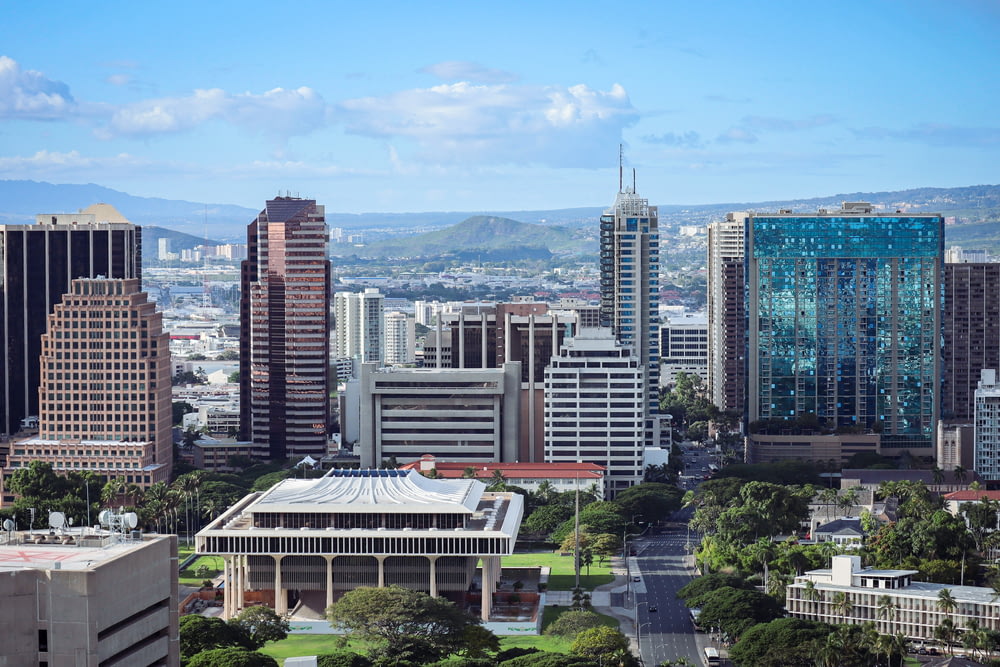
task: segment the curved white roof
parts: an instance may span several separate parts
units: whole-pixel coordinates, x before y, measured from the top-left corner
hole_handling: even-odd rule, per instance
[[[369,471],[331,471],[330,475],[317,479],[286,479],[273,487],[263,495],[249,508],[249,512],[392,513],[473,513],[487,485],[473,479],[429,479],[415,472],[373,470]]]

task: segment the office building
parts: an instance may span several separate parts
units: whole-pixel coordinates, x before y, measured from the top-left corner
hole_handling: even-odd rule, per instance
[[[4,641],[0,653],[1,664],[64,667],[111,665],[179,665],[177,536],[169,535],[131,539],[103,530],[65,527],[41,532],[16,531],[0,533],[0,596],[4,601],[0,613]]]
[[[171,372],[168,334],[162,330],[162,315],[141,289],[140,280],[83,279],[72,280],[69,291],[50,315],[48,331],[42,337],[39,429],[37,437],[14,441],[8,458],[7,473],[29,465],[34,459],[50,463],[57,472],[89,472],[105,480],[119,477],[145,488],[155,483],[170,483],[173,458]]]
[[[944,267],[943,345],[942,418],[968,421],[973,415],[974,402],[973,398],[982,369],[1000,369],[1000,262],[945,262]],[[950,258],[961,259],[965,255],[950,252]]]
[[[391,368],[378,369],[374,363],[362,364],[359,383],[347,385],[347,392],[358,392],[360,453],[362,467],[376,467],[384,460],[393,457],[400,463],[419,459],[424,453],[452,461],[480,462],[517,460],[520,425],[520,391],[521,363],[508,361],[502,368],[439,369]],[[352,415],[342,414],[341,420],[351,420]],[[351,404],[351,396],[346,396],[345,406]]]
[[[793,583],[786,587],[786,608],[791,616],[836,625],[841,624],[858,625],[872,623],[880,635],[901,635],[909,640],[934,641],[936,628],[947,618],[951,620],[956,628],[965,628],[973,619],[985,630],[1000,631],[1000,604],[991,588],[915,581],[918,570],[883,570],[861,567],[861,556],[841,555],[832,557],[831,568],[809,571],[795,578]],[[955,609],[947,609],[939,604],[939,593],[948,590],[956,602]],[[849,601],[849,605],[837,602],[843,596]]]
[[[641,365],[645,368],[646,380],[644,427],[646,442],[651,446],[659,446],[658,396],[659,388],[659,243],[657,207],[648,205],[648,200],[637,195],[634,188],[620,186],[613,207],[606,210],[600,219],[600,261],[601,327],[611,327],[618,340],[633,347]]]
[[[582,329],[572,338],[567,338],[545,372],[544,439],[545,461],[551,463],[586,462],[606,467],[607,492],[610,496],[641,481],[644,473],[645,417],[644,401],[647,394],[646,370],[632,346],[616,339],[608,328]]]
[[[303,618],[317,619],[318,632],[332,632],[323,611],[344,593],[359,587],[401,586],[449,599],[463,608],[477,602],[482,620],[490,620],[493,596],[500,582],[500,557],[513,553],[523,514],[523,499],[516,493],[486,491],[486,485],[476,479],[427,479],[414,470],[332,470],[322,479],[288,479],[266,491],[246,496],[196,535],[196,552],[221,555],[225,559],[223,618],[229,618],[251,604],[266,604],[282,615],[299,605],[294,624],[301,627]],[[471,593],[479,559],[483,564],[477,594]]]
[[[708,228],[707,293],[708,343],[708,376],[707,387],[709,400],[722,411],[732,411],[742,414],[745,408],[747,371],[746,309],[744,265],[745,255],[745,213],[729,213],[725,220],[711,223]]]
[[[372,362],[381,364],[385,362],[384,297],[377,288],[366,288],[363,293],[337,292],[334,296],[334,314],[336,338],[335,357],[340,358],[360,359],[364,363]]]
[[[3,341],[0,354],[0,432],[12,434],[19,430],[22,418],[38,415],[39,363],[42,335],[46,329],[48,315],[69,289],[71,281],[76,278],[101,276],[118,279],[141,278],[141,230],[124,219],[118,211],[106,204],[96,204],[79,213],[38,215],[34,225],[0,225],[0,337]]]
[[[989,481],[1000,480],[1000,385],[997,381],[997,370],[984,368],[981,372],[981,378],[974,396],[975,407],[974,420],[974,461],[973,470],[983,479]]]
[[[817,214],[750,214],[747,218],[747,249],[749,372],[749,422],[775,420],[813,424],[828,431],[880,433],[880,453],[891,457],[903,454],[932,457],[939,413],[941,304],[941,271],[943,252],[943,220],[942,216],[876,212],[869,203],[845,202],[839,211],[820,210]]]
[[[248,227],[248,259],[242,263],[240,384],[241,404],[241,440],[252,440],[256,458],[273,460],[310,455],[319,458],[326,454],[329,407],[328,368],[331,267],[327,255],[327,233],[323,208],[313,200],[285,197],[268,200],[265,208]]]
[[[707,388],[709,375],[708,362],[708,322],[705,313],[690,313],[665,319],[660,327],[660,382],[663,387],[669,387],[675,385],[677,373],[683,373],[698,376]]]

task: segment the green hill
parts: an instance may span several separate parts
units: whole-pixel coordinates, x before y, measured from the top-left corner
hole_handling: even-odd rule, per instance
[[[352,247],[345,251],[360,257],[375,258],[423,258],[436,257],[446,254],[456,254],[473,257],[478,254],[484,254],[493,258],[512,257],[541,257],[547,255],[570,255],[586,252],[591,244],[567,228],[524,223],[507,218],[488,216],[473,216],[451,227],[416,235],[379,241],[363,247]]]

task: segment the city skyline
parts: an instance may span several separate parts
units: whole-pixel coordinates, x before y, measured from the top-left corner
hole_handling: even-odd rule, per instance
[[[282,16],[262,5],[178,3],[162,9],[105,4],[103,15],[85,7],[11,6],[4,11],[7,36],[0,58],[0,178],[70,183],[96,182],[134,195],[255,206],[261,199],[286,190],[325,202],[330,211],[526,210],[609,205],[613,199],[619,144],[624,144],[626,168],[637,168],[639,190],[655,204],[698,204],[821,196],[844,192],[1000,183],[993,153],[1000,139],[993,111],[1000,93],[983,78],[1000,59],[1000,8],[994,3],[966,0],[956,3],[841,3],[833,16],[824,6],[638,4],[627,13],[603,3],[548,4],[521,9],[451,4],[431,10],[417,6],[298,3]]]

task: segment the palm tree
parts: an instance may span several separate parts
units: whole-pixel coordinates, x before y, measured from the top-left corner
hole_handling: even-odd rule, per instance
[[[557,492],[551,481],[547,480],[543,480],[538,486],[535,492],[535,496],[537,497],[541,504],[547,504],[551,499],[551,497]]]
[[[466,466],[463,470],[462,478],[475,478],[477,473],[476,468],[471,466]]]
[[[953,471],[956,478],[959,482],[964,482],[966,478],[967,474],[967,470],[961,465],[956,465]]]
[[[802,598],[814,603],[821,599],[822,596],[820,591],[815,587],[815,581],[809,580],[805,582],[802,594]],[[818,610],[816,614],[818,618]],[[815,610],[815,605],[813,607]]]
[[[101,495],[100,499],[102,503],[107,506],[114,505],[119,498],[124,492],[126,488],[126,482],[123,476],[114,477],[107,481],[101,491]]]
[[[762,570],[763,584],[765,591],[768,590],[768,565],[774,554],[775,546],[772,540],[768,537],[761,537],[749,547],[748,552],[753,562],[762,564]]]
[[[858,492],[854,489],[850,489],[839,495],[837,502],[838,507],[844,512],[847,517],[851,516],[854,507],[858,500]]]
[[[847,618],[853,611],[853,604],[849,596],[843,590],[835,594],[833,598],[832,605],[833,611],[841,616],[843,625],[848,623]]]
[[[932,477],[934,484],[939,485],[943,483],[945,475],[943,469],[936,465],[931,469]]]
[[[938,594],[936,604],[937,608],[942,612],[949,615],[957,609],[958,603],[950,589],[942,588]]]
[[[506,478],[502,470],[498,469],[495,469],[492,474],[491,481],[487,488],[489,491],[505,491],[507,487]]]
[[[955,639],[958,631],[954,623],[950,617],[946,617],[934,628],[934,637],[948,646],[949,653],[953,655],[953,650],[952,643]]]
[[[878,597],[877,602],[878,618],[885,618],[890,625],[895,619],[898,608],[898,604],[894,602],[893,598],[888,595],[882,595]]]

